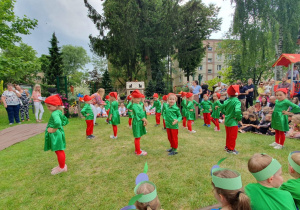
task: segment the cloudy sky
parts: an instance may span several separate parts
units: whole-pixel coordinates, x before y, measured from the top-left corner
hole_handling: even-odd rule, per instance
[[[25,15],[30,18],[34,18],[38,20],[38,26],[33,30],[31,35],[24,36],[22,41],[30,45],[37,51],[39,56],[42,54],[48,54],[48,47],[50,47],[50,40],[53,32],[55,32],[59,42],[59,46],[65,45],[69,44],[85,48],[89,55],[92,56],[89,46],[89,34],[97,35],[98,33],[93,23],[87,16],[87,9],[84,5],[83,0],[17,0],[15,7],[15,12],[17,16],[21,16]],[[223,18],[223,23],[220,32],[212,34],[211,39],[220,39],[229,28],[232,21],[233,8],[232,7],[229,0],[203,0],[203,2],[207,4],[212,3],[222,8],[219,14],[219,17]],[[98,11],[102,10],[102,5],[103,1],[99,0],[88,0]],[[92,68],[92,65],[87,65],[87,68]]]

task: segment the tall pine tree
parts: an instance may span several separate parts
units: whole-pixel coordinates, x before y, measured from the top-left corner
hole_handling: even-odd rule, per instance
[[[52,85],[56,84],[56,77],[58,76],[62,76],[63,74],[63,70],[62,53],[60,52],[60,48],[58,47],[58,43],[59,43],[55,35],[53,32],[52,39],[50,40],[51,46],[49,49],[49,55],[50,53],[49,62],[49,68],[46,70],[45,75],[46,81],[48,85]]]
[[[101,87],[105,89],[105,92],[109,93],[110,92],[113,90],[112,84],[110,83],[112,83],[110,78],[108,70],[105,70],[104,75],[103,73],[102,84],[101,86],[103,86]]]
[[[147,97],[152,97],[152,96],[155,92],[156,88],[155,90],[155,86],[154,82],[151,81],[153,80],[150,80],[146,88],[146,89],[145,93]]]
[[[157,74],[156,81],[156,89],[155,87],[156,93],[160,94],[164,94],[166,89],[165,82],[164,84],[163,77],[161,72],[160,70]]]

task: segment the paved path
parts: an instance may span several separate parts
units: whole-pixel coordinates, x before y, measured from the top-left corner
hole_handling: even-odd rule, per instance
[[[42,124],[38,123],[36,124],[24,124],[11,127],[0,131],[0,151],[12,145],[25,140],[36,135],[44,132],[47,124],[45,123]]]

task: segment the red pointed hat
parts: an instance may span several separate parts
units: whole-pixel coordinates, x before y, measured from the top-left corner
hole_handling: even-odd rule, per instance
[[[142,95],[139,90],[134,90],[131,94],[132,97],[135,98],[141,98],[142,96]]]
[[[187,98],[189,98],[193,96],[195,94],[188,92],[186,95]]]
[[[186,97],[187,93],[186,92],[182,92],[181,95],[181,97]]]
[[[55,106],[63,106],[63,103],[61,99],[58,95],[53,95],[51,96],[50,96],[45,99],[45,103]]]
[[[275,91],[277,92],[279,91],[284,93],[287,94],[288,93],[287,88],[280,88]]]
[[[216,93],[218,99],[220,99],[221,95],[220,93]]]
[[[232,85],[228,88],[227,92],[229,96],[237,96],[239,93],[239,85]]]
[[[153,98],[158,98],[158,94],[156,93],[154,93]]]
[[[127,100],[131,100],[132,99],[132,95],[128,95],[127,98]]]
[[[116,98],[117,100],[118,94],[117,92],[111,92],[108,94],[112,97]]]
[[[87,95],[85,95],[83,99],[85,101],[89,101],[93,99],[91,96]]]
[[[143,94],[141,94],[141,98],[145,98],[145,95]]]
[[[162,100],[167,101],[168,96],[166,95],[165,94],[162,98]]]
[[[108,94],[105,98],[106,99],[108,100],[110,98]]]

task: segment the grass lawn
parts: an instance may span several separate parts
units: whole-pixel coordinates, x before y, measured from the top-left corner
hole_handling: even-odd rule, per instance
[[[244,185],[255,181],[247,169],[247,160],[255,153],[267,153],[277,159],[283,164],[283,174],[285,182],[291,178],[287,170],[287,158],[290,151],[299,150],[299,140],[286,139],[285,149],[279,151],[267,146],[274,141],[274,137],[247,133],[238,135],[237,148],[241,153],[237,155],[231,155],[224,152],[225,132],[223,124],[220,132],[214,132],[212,128],[202,127],[203,120],[197,120],[193,127],[198,133],[190,134],[183,128],[179,128],[179,144],[178,155],[171,157],[165,151],[169,146],[166,132],[162,131],[162,126],[154,127],[155,122],[154,116],[149,116],[148,134],[141,138],[141,148],[149,152],[147,156],[139,157],[134,154],[134,146],[132,132],[127,125],[128,118],[122,118],[117,141],[109,138],[112,133],[112,127],[104,122],[103,118],[98,119],[99,126],[94,127],[94,135],[98,137],[93,140],[86,140],[85,135],[86,125],[84,119],[70,119],[70,123],[65,128],[67,144],[66,155],[66,162],[69,172],[54,176],[50,174],[52,168],[57,165],[55,152],[43,152],[44,138],[43,133],[6,149],[0,152],[0,209],[119,209],[127,204],[130,199],[134,194],[135,180],[136,176],[143,171],[144,164],[147,160],[149,168],[148,173],[150,180],[156,184],[159,198],[163,209],[167,210],[182,209],[195,209],[217,203],[213,196],[211,184],[210,169],[220,158],[229,157],[221,166],[235,169],[241,172]],[[0,106],[0,130],[8,126],[7,116],[3,106]],[[49,111],[45,110],[45,123],[49,116]]]

